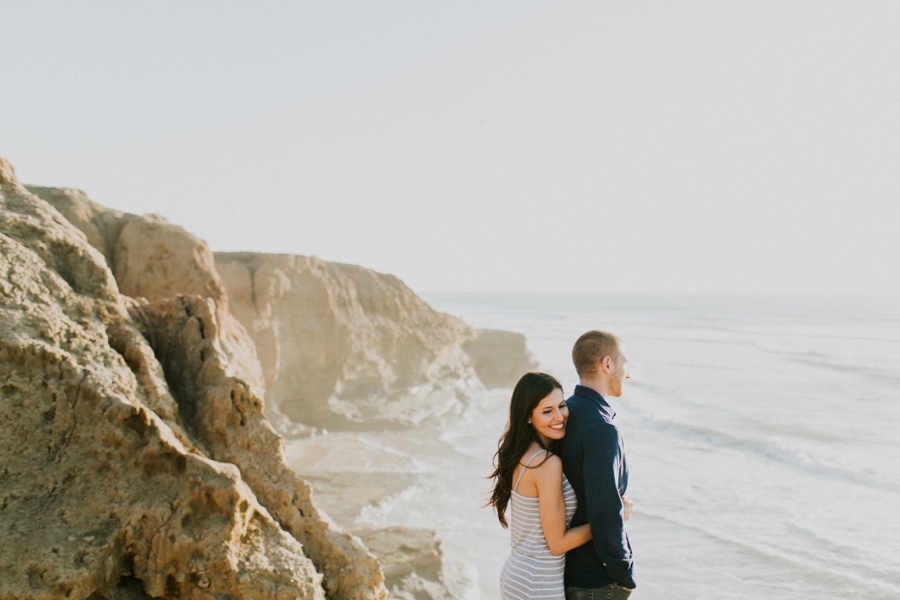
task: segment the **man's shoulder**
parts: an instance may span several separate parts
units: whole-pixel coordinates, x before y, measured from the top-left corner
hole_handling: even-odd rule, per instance
[[[599,415],[589,415],[581,420],[576,413],[574,421],[571,412],[567,426],[567,433],[563,442],[565,446],[570,447],[574,444],[579,445],[583,443],[593,446],[602,445],[617,445],[620,435],[616,426]]]
[[[566,402],[569,412],[570,418],[574,417],[576,421],[583,424],[583,427],[590,427],[603,425],[614,428],[615,426],[604,411],[602,411],[598,405],[590,399],[578,396],[572,396]]]
[[[592,444],[600,444],[604,443],[617,444],[620,436],[618,429],[614,424],[599,417],[596,421],[593,421],[581,429],[581,435],[583,439],[590,440]]]

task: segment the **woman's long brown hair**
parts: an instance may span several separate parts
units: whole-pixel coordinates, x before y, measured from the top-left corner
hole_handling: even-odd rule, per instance
[[[528,421],[535,407],[555,389],[563,390],[561,384],[551,375],[541,372],[529,372],[524,375],[515,386],[510,402],[509,417],[506,429],[498,443],[498,450],[494,457],[495,471],[489,476],[496,481],[491,496],[487,504],[495,508],[502,527],[508,526],[505,514],[511,495],[514,473],[517,465],[532,442],[536,442],[542,447],[553,453],[556,449],[558,441],[551,442],[549,447],[544,445],[539,435]]]

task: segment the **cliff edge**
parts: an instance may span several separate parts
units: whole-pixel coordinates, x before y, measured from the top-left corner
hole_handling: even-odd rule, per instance
[[[322,427],[380,427],[390,424],[408,425],[454,413],[484,387],[509,387],[535,363],[519,334],[471,329],[459,319],[433,310],[397,278],[357,266],[326,262],[313,257],[243,253],[212,253],[204,241],[157,215],[132,215],[100,206],[79,190],[20,185],[10,164],[0,158],[0,415],[0,533],[7,542],[0,550],[0,598],[317,598],[379,600],[387,595],[382,565],[358,538],[338,528],[313,502],[311,486],[286,467],[283,442],[271,423],[284,432],[303,432],[304,424]],[[393,588],[402,587],[415,597],[452,597],[452,570],[438,560],[402,559],[403,535],[368,530],[364,535],[383,552]],[[408,531],[423,538],[410,556],[439,556],[437,540]]]
[[[187,598],[384,598],[386,594],[379,564],[358,539],[341,531],[315,509],[309,486],[285,466],[282,442],[262,413],[263,403],[250,382],[239,377],[223,347],[218,304],[209,295],[133,300],[121,294],[105,255],[53,207],[20,185],[11,166],[0,158],[0,417],[0,537],[0,598],[138,598],[172,596]]]
[[[235,315],[254,339],[263,367],[268,399],[294,420],[329,427],[388,421],[410,424],[452,412],[483,387],[462,345],[475,337],[473,331],[459,319],[433,310],[399,279],[357,266],[322,261],[314,257],[249,253],[215,253],[215,259]]]

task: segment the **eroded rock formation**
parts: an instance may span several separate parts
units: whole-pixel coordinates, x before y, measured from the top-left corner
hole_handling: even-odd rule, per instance
[[[231,300],[231,310],[254,338],[262,362],[268,398],[294,420],[328,426],[339,425],[347,420],[359,422],[388,421],[411,423],[458,409],[462,400],[482,387],[462,344],[473,337],[473,331],[459,319],[433,310],[397,278],[352,265],[325,262],[313,257],[248,253],[215,253],[216,265]]]
[[[0,158],[0,423],[0,594],[0,598],[131,598],[173,596],[184,598],[352,598],[381,599],[386,593],[378,565],[359,540],[340,531],[317,512],[307,485],[284,466],[280,440],[262,414],[262,403],[249,380],[240,377],[222,343],[219,305],[213,296],[133,301],[121,294],[108,264],[119,264],[119,242],[134,218],[98,220],[98,213],[83,213],[96,231],[83,235],[54,208],[20,186],[10,165]],[[125,219],[111,254],[108,243]]]
[[[260,395],[264,394],[263,379],[255,345],[244,328],[230,313],[228,298],[215,266],[213,254],[204,241],[157,215],[138,216],[106,208],[90,200],[82,191],[74,189],[27,186],[28,190],[50,203],[69,221],[85,234],[88,242],[102,253],[115,278],[120,292],[128,297],[156,300],[183,295],[198,295],[213,299],[216,305],[221,348],[228,358],[228,369],[248,383]]]
[[[478,586],[473,577],[477,573],[470,573],[464,564],[445,556],[440,541],[435,538],[435,531],[394,526],[380,529],[362,529],[354,531],[373,552],[377,553],[383,566],[386,586],[390,591],[392,600],[448,600],[469,597],[471,589]]]
[[[512,387],[523,374],[538,368],[538,362],[527,347],[525,336],[519,333],[489,329],[476,329],[474,335],[462,345],[470,358],[477,374],[487,388],[503,388]]]
[[[460,320],[433,310],[396,278],[360,267],[325,262],[313,257],[240,253],[212,254],[203,240],[155,215],[137,216],[101,207],[78,190],[19,185],[11,166],[0,158],[0,513],[0,600],[15,598],[284,598],[381,599],[387,594],[380,564],[360,540],[337,527],[313,504],[310,486],[285,466],[283,443],[262,411],[264,394],[268,416],[287,428],[279,405],[297,421],[322,426],[391,422],[410,424],[452,412],[483,386],[510,386],[534,362],[517,333],[473,331]],[[389,567],[389,584],[398,598],[451,598],[460,578],[444,561],[432,532],[366,531]]]
[[[357,266],[326,262],[313,257],[246,253],[211,253],[204,241],[157,215],[137,216],[110,209],[93,202],[81,190],[28,186],[29,190],[51,203],[103,254],[123,295],[157,300],[182,294],[209,297],[215,301],[221,348],[228,358],[227,368],[267,399],[268,416],[284,431],[289,427],[280,413],[287,413],[295,422],[334,427],[350,422],[389,421],[412,423],[459,408],[459,403],[481,387],[512,387],[521,374],[537,366],[521,334],[491,330],[474,331],[457,318],[434,311],[397,278]]]
[[[235,465],[260,502],[287,532],[300,541],[323,575],[325,590],[331,598],[369,598],[383,581],[378,562],[359,541],[321,517],[313,502],[311,487],[286,466],[282,439],[273,429],[263,413],[263,402],[244,381],[229,375],[226,355],[221,351],[215,304],[211,299],[198,296],[181,296],[151,303],[143,299],[130,302],[130,311],[148,340],[164,370],[185,427],[209,456],[215,460]]]

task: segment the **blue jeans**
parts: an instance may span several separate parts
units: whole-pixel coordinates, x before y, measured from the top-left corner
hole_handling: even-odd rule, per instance
[[[616,583],[613,583],[606,586],[597,588],[588,588],[566,587],[566,600],[627,600],[633,591]]]

